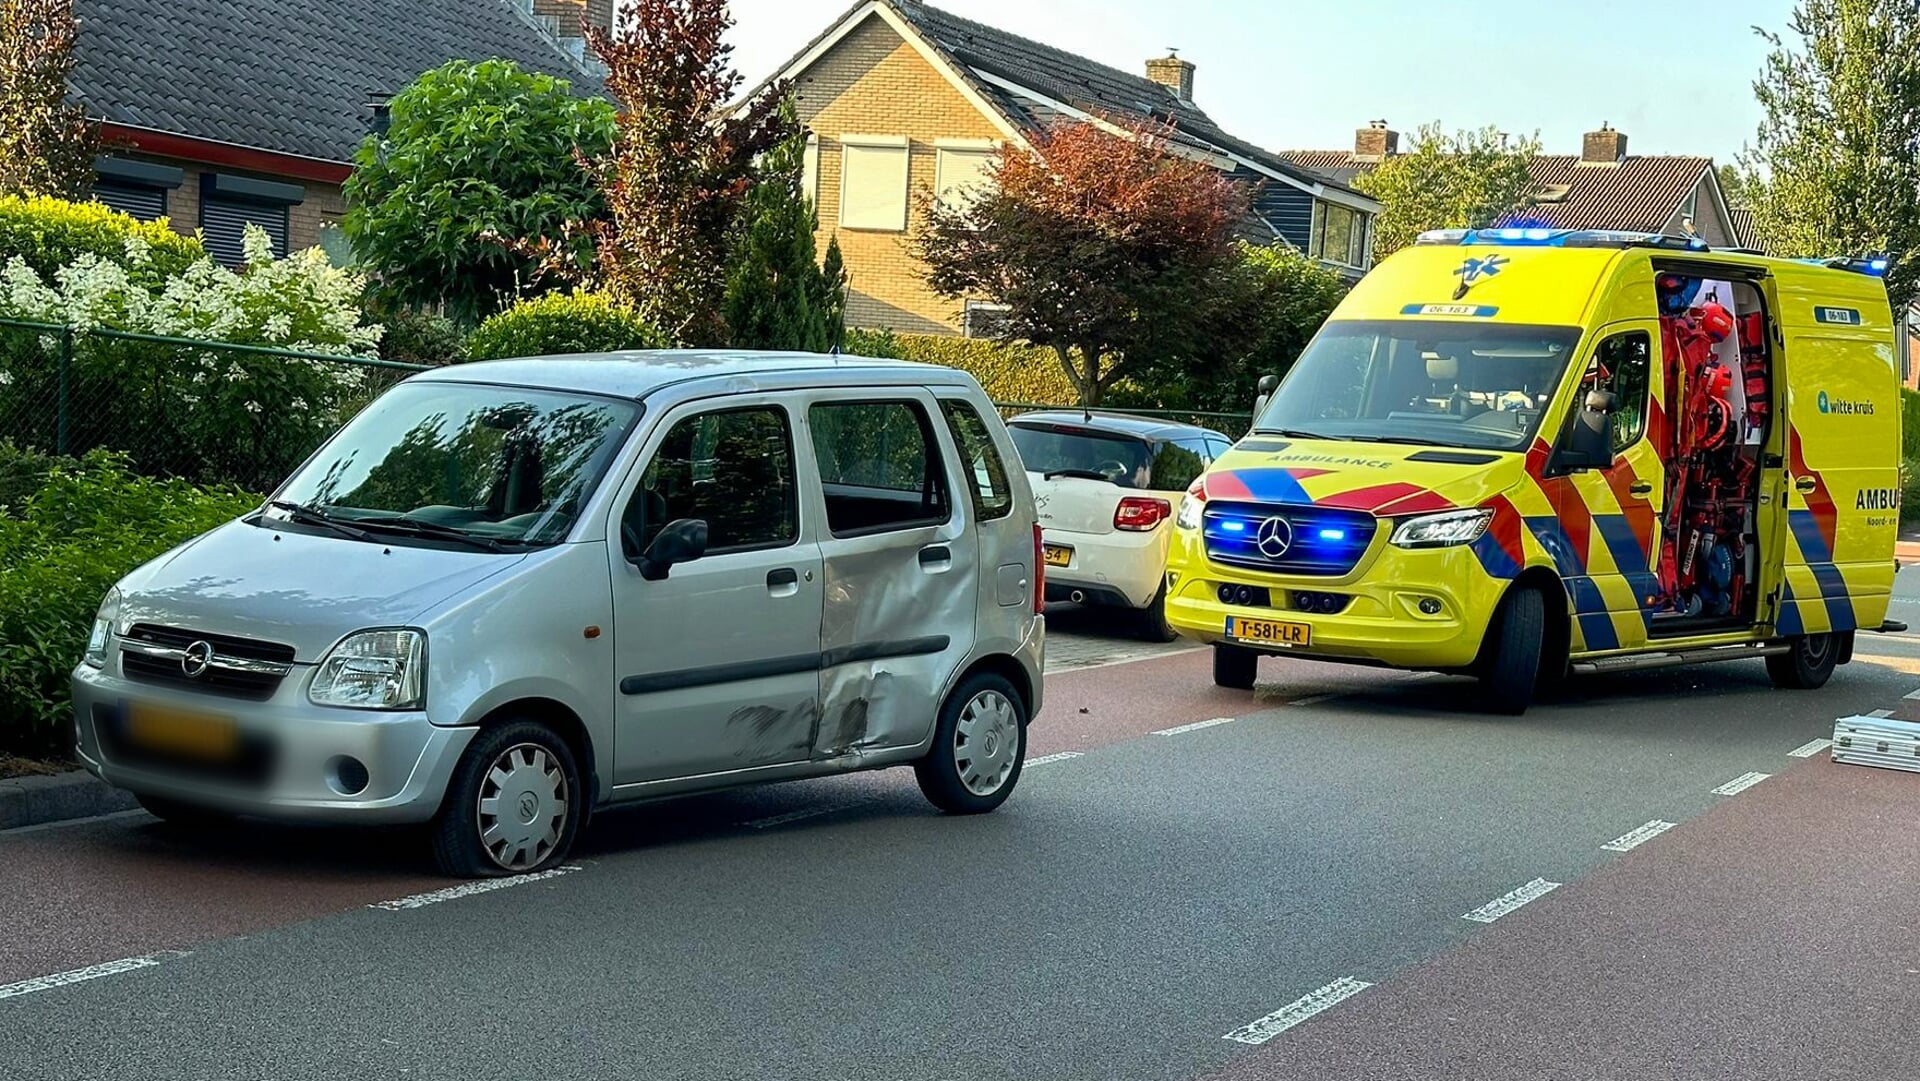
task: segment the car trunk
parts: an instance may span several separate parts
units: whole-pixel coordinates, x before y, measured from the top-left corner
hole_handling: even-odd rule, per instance
[[[1123,499],[1152,495],[1150,487],[1154,448],[1144,439],[1064,424],[1014,425],[1012,432],[1034,492],[1040,524],[1049,532],[1060,534],[1100,535],[1113,533]]]

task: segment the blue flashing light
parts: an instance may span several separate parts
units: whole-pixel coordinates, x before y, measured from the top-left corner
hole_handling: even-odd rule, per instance
[[[1345,540],[1347,532],[1343,529],[1323,528],[1318,531],[1318,538],[1324,541],[1337,542]]]
[[[1241,520],[1233,519],[1220,522],[1221,528],[1225,531],[1239,533],[1245,531],[1246,523]]]
[[[1873,256],[1825,258],[1803,258],[1795,261],[1807,264],[1845,270],[1873,277],[1884,278],[1891,272],[1893,259],[1887,255],[1875,255]]]
[[[1565,229],[1530,223],[1489,228],[1432,230],[1421,234],[1416,243],[1431,245],[1471,245],[1602,248],[1652,247],[1666,249],[1704,252],[1712,249],[1702,238],[1620,230]]]

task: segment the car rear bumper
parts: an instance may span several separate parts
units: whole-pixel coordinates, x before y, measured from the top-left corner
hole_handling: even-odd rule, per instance
[[[1049,600],[1072,600],[1071,593],[1077,590],[1083,594],[1081,603],[1113,604],[1146,609],[1157,595],[1165,573],[1171,529],[1168,523],[1152,530],[1139,532],[1119,531],[1103,535],[1043,529],[1043,544],[1070,547],[1073,553],[1067,566],[1046,567],[1047,596]]]

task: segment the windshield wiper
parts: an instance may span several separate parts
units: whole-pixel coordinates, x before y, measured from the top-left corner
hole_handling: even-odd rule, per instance
[[[1061,477],[1068,477],[1101,481],[1111,481],[1110,477],[1103,473],[1089,470],[1067,468],[1050,471],[1043,474],[1043,479],[1049,480]]]
[[[364,530],[345,523],[321,510],[296,502],[281,500],[268,501],[267,507],[286,513],[287,520],[300,524],[318,526],[350,538],[363,541],[373,541],[372,535]]]
[[[1356,442],[1398,444],[1438,447],[1454,447],[1457,445],[1419,437],[1403,436],[1375,436],[1349,435],[1341,438]]]
[[[371,530],[448,539],[491,552],[504,552],[508,550],[502,540],[476,534],[445,524],[404,514],[387,516],[355,518],[354,523]]]
[[[1251,432],[1258,434],[1276,435],[1289,438],[1324,440],[1334,438],[1318,433],[1295,429],[1255,428]]]

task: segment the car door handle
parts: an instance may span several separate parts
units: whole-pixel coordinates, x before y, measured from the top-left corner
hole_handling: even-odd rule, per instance
[[[950,548],[944,545],[933,545],[920,549],[918,556],[918,561],[922,567],[932,567],[942,564],[950,564],[952,560],[952,554]]]
[[[1630,485],[1629,490],[1630,494],[1634,495],[1643,496],[1648,494],[1652,491],[1652,486],[1650,482],[1641,481]]]
[[[1817,488],[1818,482],[1817,478],[1809,476],[1803,476],[1796,479],[1795,484],[1796,489],[1803,493],[1811,493]]]
[[[798,573],[792,568],[779,568],[769,571],[765,581],[770,592],[777,596],[789,596],[798,591]]]

